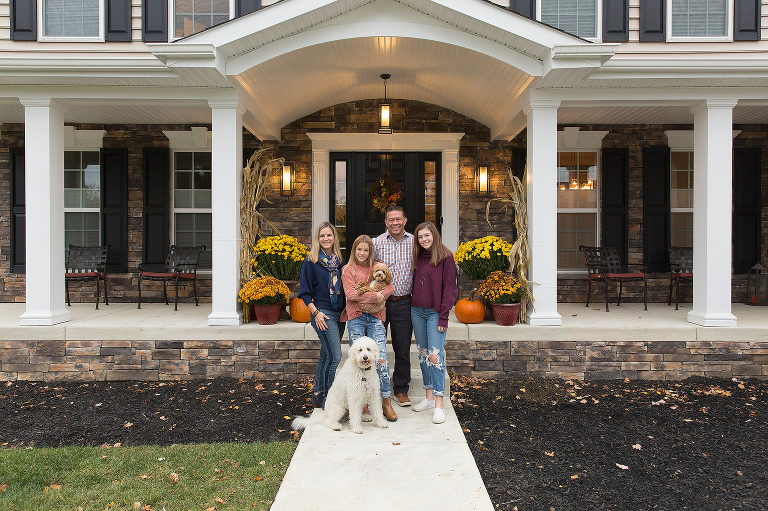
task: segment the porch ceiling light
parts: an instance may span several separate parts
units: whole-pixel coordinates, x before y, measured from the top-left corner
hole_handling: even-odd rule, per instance
[[[280,192],[281,196],[289,196],[293,195],[294,191],[295,181],[295,176],[294,165],[291,163],[284,163],[282,168]]]
[[[380,107],[380,119],[378,133],[381,134],[392,134],[393,132],[391,125],[391,105],[387,101],[387,93],[386,88],[387,80],[392,76],[389,74],[381,74],[380,76],[384,81],[384,100]]]
[[[479,164],[476,168],[476,189],[477,195],[482,197],[486,197],[490,195],[489,172],[489,164]]]

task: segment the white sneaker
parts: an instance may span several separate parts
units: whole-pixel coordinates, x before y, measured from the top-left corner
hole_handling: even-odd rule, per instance
[[[432,420],[433,423],[438,424],[445,422],[445,410],[442,408],[435,408]]]
[[[412,407],[413,411],[419,412],[424,411],[431,408],[435,408],[435,400],[428,400],[425,398],[420,402]]]

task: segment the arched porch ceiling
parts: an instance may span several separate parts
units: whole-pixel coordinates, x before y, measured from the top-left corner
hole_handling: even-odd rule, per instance
[[[357,100],[383,97],[382,73],[389,73],[388,97],[415,100],[440,105],[472,118],[490,127],[493,135],[503,132],[523,107],[521,99],[544,73],[562,63],[553,64],[554,46],[573,48],[580,57],[565,67],[592,72],[595,60],[605,60],[605,48],[517,15],[496,5],[479,0],[287,0],[174,43],[150,46],[153,52],[182,74],[205,62],[204,47],[215,61],[205,64],[222,72],[245,93],[247,108],[253,116],[253,125],[261,138],[280,138],[280,128],[293,121],[328,106]]]

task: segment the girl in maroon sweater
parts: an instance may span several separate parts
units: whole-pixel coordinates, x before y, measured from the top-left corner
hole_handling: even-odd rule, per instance
[[[442,244],[440,235],[433,223],[425,222],[416,227],[414,233],[417,241],[414,245],[413,254],[413,286],[411,302],[411,315],[414,333],[419,351],[419,358],[426,394],[426,398],[414,406],[413,410],[418,412],[434,408],[433,423],[441,423],[445,421],[445,413],[443,403],[446,373],[444,348],[449,312],[454,305],[458,294],[456,278],[457,270],[452,253]]]

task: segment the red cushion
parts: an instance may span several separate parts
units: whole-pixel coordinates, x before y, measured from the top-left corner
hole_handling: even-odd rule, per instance
[[[196,275],[191,273],[180,273],[179,276],[179,278],[188,279],[195,279],[196,277]]]
[[[142,272],[142,277],[159,278],[167,278],[169,279],[177,277],[177,273],[152,272],[151,272]]]
[[[65,273],[65,278],[91,278],[98,277],[100,273],[96,272],[84,272],[82,273]]]
[[[606,277],[610,279],[618,279],[639,278],[644,278],[646,274],[642,273],[606,273]]]
[[[593,274],[589,274],[589,278],[590,280],[603,279],[604,277],[605,276],[601,273],[597,273]]]

